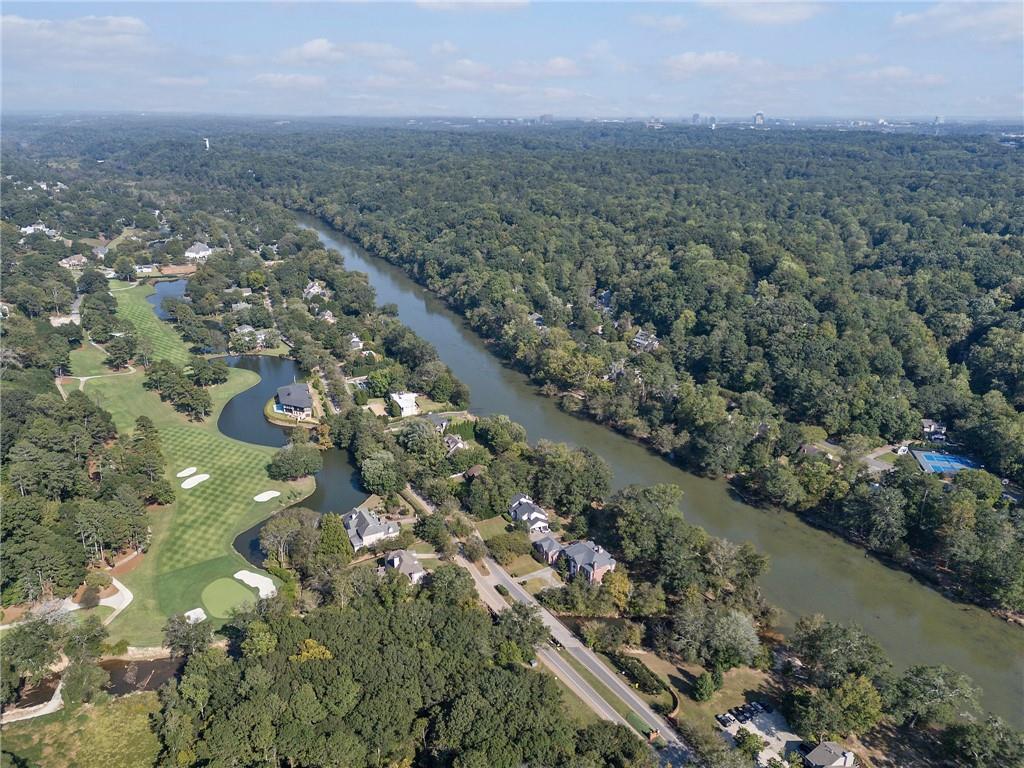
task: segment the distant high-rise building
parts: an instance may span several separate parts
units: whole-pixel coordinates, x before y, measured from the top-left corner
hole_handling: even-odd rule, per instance
[[[717,126],[717,120],[715,116],[711,116],[710,118],[709,116],[708,122],[713,131]]]
[[[936,116],[934,119],[934,124],[937,125],[941,125],[945,123],[945,119],[944,116]]]
[[[699,125],[701,121],[701,117],[700,113],[693,113],[691,120],[691,125]]]
[[[550,114],[544,114],[539,116],[539,122],[545,124],[552,123],[554,120],[554,116]]]
[[[765,122],[765,118],[763,112],[758,111],[754,117],[754,126],[763,126]]]

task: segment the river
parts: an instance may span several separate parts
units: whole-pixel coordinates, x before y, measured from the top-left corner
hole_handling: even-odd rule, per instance
[[[531,441],[543,438],[591,448],[608,462],[613,472],[615,485],[673,483],[685,490],[681,506],[687,519],[714,534],[738,542],[748,541],[771,558],[770,570],[761,580],[766,597],[782,610],[780,629],[789,630],[797,617],[816,612],[842,622],[856,622],[880,641],[899,669],[915,664],[946,664],[970,675],[983,690],[984,706],[1024,728],[1024,632],[981,609],[951,602],[901,571],[890,569],[838,537],[806,525],[791,513],[754,508],[733,497],[724,482],[697,477],[680,469],[639,444],[608,429],[560,410],[552,399],[540,395],[524,375],[502,364],[456,314],[396,266],[374,257],[314,217],[299,214],[300,224],[317,232],[323,244],[344,254],[346,268],[366,273],[380,304],[395,303],[402,321],[435,346],[441,358],[471,390],[472,410],[479,414],[504,413],[526,427]]]
[[[770,570],[761,580],[766,597],[782,610],[779,627],[788,631],[799,616],[820,612],[834,620],[859,623],[882,644],[899,669],[915,664],[946,664],[971,676],[983,688],[983,706],[1024,728],[1024,632],[978,608],[954,603],[902,572],[888,568],[840,538],[807,525],[789,512],[753,508],[731,495],[725,483],[688,474],[637,443],[595,423],[564,413],[552,400],[539,394],[524,375],[502,364],[456,314],[397,267],[376,258],[311,216],[299,215],[300,224],[316,231],[325,245],[344,254],[346,268],[366,273],[380,303],[397,304],[400,319],[437,348],[439,355],[471,390],[472,410],[479,414],[504,413],[525,426],[532,441],[542,438],[590,447],[609,463],[616,485],[673,483],[685,490],[681,506],[687,519],[714,534],[737,542],[748,541],[771,558]],[[258,372],[262,382],[232,399],[222,413],[217,426],[227,435],[254,443],[277,446],[285,443],[284,431],[256,417],[278,386],[291,382],[299,371],[293,361],[267,356],[227,357],[229,364]],[[364,498],[346,453],[334,449],[324,452],[324,468],[317,476],[317,490],[300,505],[316,510],[345,512]],[[257,525],[235,538],[236,549],[255,564],[261,563]],[[151,302],[157,308],[163,296],[182,295],[184,281],[159,283]]]

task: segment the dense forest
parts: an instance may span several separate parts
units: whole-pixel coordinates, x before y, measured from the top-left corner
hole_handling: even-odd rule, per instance
[[[675,486],[611,488],[609,467],[589,449],[528,440],[524,428],[499,415],[437,428],[425,419],[392,423],[363,409],[367,399],[408,387],[460,409],[470,396],[430,346],[399,322],[393,307],[376,307],[373,289],[280,207],[314,211],[446,297],[502,354],[529,371],[562,405],[647,441],[667,456],[708,474],[732,476],[741,491],[807,514],[898,560],[921,552],[949,570],[966,595],[1018,611],[1024,604],[1024,523],[999,478],[1021,479],[1020,323],[1024,268],[1012,159],[980,139],[742,135],[647,134],[631,128],[567,128],[528,135],[345,129],[276,136],[272,130],[234,131],[212,153],[184,151],[189,142],[174,125],[161,130],[110,132],[26,130],[12,166],[29,179],[73,156],[105,162],[64,171],[68,194],[14,194],[16,216],[4,211],[4,303],[4,604],[70,594],[92,564],[119,550],[146,547],[146,506],[171,500],[156,432],[144,417],[119,437],[108,414],[79,392],[61,400],[52,386],[82,343],[105,342],[107,367],[145,366],[145,386],[197,421],[211,413],[206,387],[226,381],[227,368],[204,355],[283,344],[337,409],[312,430],[294,430],[267,470],[274,479],[301,477],[319,469],[319,447],[347,449],[364,487],[393,507],[409,485],[435,506],[390,546],[427,542],[442,559],[511,561],[532,552],[527,531],[513,524],[483,540],[473,523],[507,513],[509,498],[526,491],[556,515],[552,528],[608,547],[620,565],[598,585],[575,578],[538,596],[549,610],[581,619],[581,637],[643,680],[643,672],[616,654],[642,644],[668,658],[702,665],[693,697],[709,699],[732,668],[778,668],[772,610],[757,587],[768,561],[752,547],[717,539],[683,519]],[[535,615],[518,607],[488,618],[465,571],[444,563],[420,586],[357,566],[339,517],[296,508],[280,514],[260,534],[269,570],[285,584],[277,598],[235,615],[223,631],[229,648],[211,648],[208,627],[170,619],[167,645],[189,659],[183,677],[163,690],[157,726],[164,764],[325,764],[341,749],[353,764],[647,766],[653,757],[626,728],[570,722],[551,679],[527,668],[546,632]],[[969,679],[943,666],[921,666],[897,675],[880,647],[858,628],[805,616],[789,644],[805,666],[778,672],[789,722],[809,739],[842,738],[883,728],[934,739],[966,766],[1021,758],[1022,739],[999,719],[978,720],[978,693]],[[216,249],[164,310],[194,355],[184,366],[163,360],[116,310],[105,274],[134,278],[136,264],[183,264],[184,243],[200,236]],[[963,471],[946,483],[902,458],[882,477],[869,476],[859,459],[873,445],[918,437],[923,416],[945,420],[960,446],[999,472]],[[67,643],[90,646],[79,667],[89,669],[105,638],[29,622],[11,634],[5,701],[21,679],[37,677]],[[76,279],[58,261],[86,249],[76,240],[129,229],[146,235],[123,239],[106,261],[93,254]],[[714,733],[685,732],[709,767],[747,764]],[[800,449],[827,437],[843,445],[842,462]],[[67,239],[17,230],[36,221],[67,234]],[[77,296],[82,326],[47,322],[71,310]],[[366,376],[351,397],[342,376]],[[448,450],[444,437],[464,438],[463,450]]]
[[[102,170],[187,187],[204,202],[252,211],[254,196],[315,213],[449,300],[502,355],[524,368],[565,407],[637,437],[672,459],[706,474],[731,476],[746,496],[786,506],[979,602],[1011,610],[1024,608],[1024,531],[1019,510],[993,483],[1024,480],[1024,378],[1022,191],[1016,151],[988,137],[689,130],[646,132],[638,126],[565,126],[527,131],[428,131],[301,125],[291,127],[225,124],[215,152],[204,153],[173,124],[117,136],[85,128],[59,137],[36,128],[27,151],[51,157],[72,151],[106,160]],[[921,440],[922,417],[948,424],[950,440],[996,476],[958,482],[955,495],[930,494],[908,456],[880,495],[861,457],[877,445]],[[826,437],[840,446],[833,461],[812,448]]]

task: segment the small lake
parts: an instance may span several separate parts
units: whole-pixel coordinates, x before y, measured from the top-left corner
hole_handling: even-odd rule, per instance
[[[232,398],[223,409],[218,421],[218,429],[224,434],[240,441],[273,447],[282,447],[288,442],[285,428],[271,424],[263,416],[264,405],[280,387],[301,379],[302,374],[294,360],[268,355],[236,355],[223,358],[230,367],[253,371],[261,377],[259,383]],[[360,488],[357,470],[350,463],[347,451],[332,448],[322,452],[324,468],[316,475],[316,489],[312,495],[297,504],[321,513],[332,512],[344,513],[365,500],[367,493]],[[259,532],[266,520],[239,534],[234,541],[235,549],[252,564],[261,567],[264,557],[258,542]]]

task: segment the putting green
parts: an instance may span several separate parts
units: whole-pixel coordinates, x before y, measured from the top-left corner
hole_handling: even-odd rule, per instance
[[[202,601],[208,614],[216,618],[227,618],[233,609],[253,605],[256,599],[254,593],[235,579],[229,578],[219,578],[207,585],[202,592]]]

